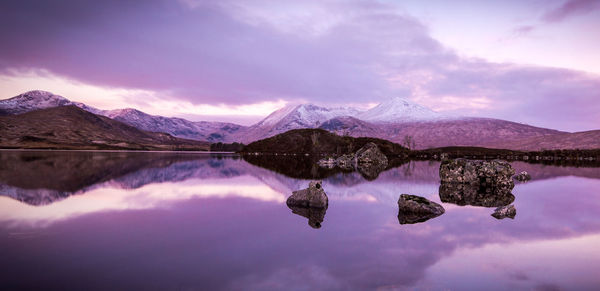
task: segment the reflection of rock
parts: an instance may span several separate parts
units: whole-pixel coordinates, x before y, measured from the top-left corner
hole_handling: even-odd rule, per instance
[[[308,223],[311,227],[316,229],[321,227],[321,223],[323,222],[326,212],[327,208],[305,207],[292,206],[288,205],[288,206],[292,211],[292,213],[308,218]]]
[[[515,179],[521,182],[529,181],[531,178],[531,176],[528,172],[524,171],[523,171],[518,174],[514,176]]]
[[[412,224],[422,222],[438,216],[445,212],[444,208],[440,205],[425,198],[420,196],[405,194],[401,194],[398,201],[399,210],[398,219],[400,224]]]
[[[516,210],[514,206],[513,205],[509,205],[507,206],[503,206],[496,208],[492,216],[496,218],[497,219],[509,218],[513,219],[516,215]]]
[[[336,160],[336,165],[340,168],[346,170],[353,170],[354,168],[354,154],[348,154],[340,156]]]
[[[445,160],[441,162],[439,173],[442,182],[453,183],[464,183],[474,185],[478,185],[486,187],[509,187],[511,190],[514,185],[512,178],[514,174],[514,170],[508,162],[496,160],[492,161],[473,161],[462,159],[457,159],[455,160]]]
[[[312,181],[307,189],[295,191],[292,194],[287,200],[287,205],[290,206],[307,207],[326,208],[328,205],[328,198],[323,189],[321,181]]]
[[[439,190],[439,194],[442,202],[451,203],[463,206],[467,205],[489,207],[497,207],[511,204],[515,198],[510,192],[513,188],[499,187],[484,187],[475,185],[455,183],[441,183]]]

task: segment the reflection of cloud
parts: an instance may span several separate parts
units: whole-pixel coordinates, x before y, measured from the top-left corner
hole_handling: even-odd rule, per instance
[[[51,222],[71,218],[80,215],[106,211],[160,208],[167,207],[174,202],[194,198],[202,198],[215,197],[219,198],[238,197],[281,203],[285,201],[285,194],[274,191],[250,176],[240,176],[227,179],[191,179],[178,183],[167,182],[158,184],[148,184],[139,188],[127,190],[108,186],[94,189],[83,195],[74,196],[61,202],[39,207],[29,205],[10,199],[3,199],[0,204],[0,221],[37,222]]]

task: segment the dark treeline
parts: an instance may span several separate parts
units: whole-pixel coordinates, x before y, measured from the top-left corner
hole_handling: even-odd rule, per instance
[[[241,143],[233,142],[235,143],[225,143],[220,142],[216,143],[212,143],[210,146],[210,151],[221,152],[237,152],[242,151],[245,145]]]

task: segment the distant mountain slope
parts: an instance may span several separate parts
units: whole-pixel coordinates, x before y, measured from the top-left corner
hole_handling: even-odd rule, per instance
[[[479,118],[466,118],[462,119],[412,122],[381,124],[375,124],[355,119],[335,119],[326,122],[320,127],[339,134],[348,133],[352,136],[371,136],[385,139],[402,144],[407,136],[411,137],[414,142],[414,149],[421,149],[451,146],[492,146],[499,143],[506,144],[510,141],[561,133],[560,131],[536,127],[497,119]]]
[[[204,121],[196,122],[189,121],[181,118],[174,118],[151,115],[138,110],[129,108],[125,109],[107,110],[98,109],[79,102],[73,102],[61,96],[44,91],[36,90],[24,93],[9,99],[0,100],[0,115],[11,115],[20,114],[36,110],[62,106],[74,105],[86,111],[111,118],[130,125],[142,130],[156,132],[162,132],[170,134],[176,137],[214,142],[230,142],[237,141],[236,133],[245,129],[247,127],[231,123],[215,122],[208,122]]]
[[[600,130],[592,130],[594,131],[589,131],[570,133],[564,133],[520,139],[515,141],[505,142],[499,142],[494,144],[490,144],[490,147],[536,151],[558,149],[600,149]]]
[[[9,148],[43,148],[66,149],[134,149],[157,150],[208,150],[210,143],[176,138],[168,134],[144,131],[115,120],[88,112],[75,106],[61,106],[52,108],[38,110],[17,115],[5,116],[0,117],[0,147]]]
[[[444,118],[444,116],[428,108],[403,98],[395,97],[355,116],[359,119],[370,122],[379,123],[393,123],[415,121],[430,121]]]

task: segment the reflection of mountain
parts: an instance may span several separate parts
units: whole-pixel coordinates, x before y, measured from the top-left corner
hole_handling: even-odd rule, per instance
[[[254,177],[275,191],[288,196],[292,191],[307,187],[308,181],[301,178],[293,178],[247,163],[237,156],[224,156],[204,154],[178,153],[110,152],[24,151],[0,151],[0,194],[33,205],[45,205],[61,200],[74,194],[82,194],[97,188],[109,186],[121,189],[136,189],[152,183],[176,182],[194,179],[230,178],[247,175]],[[439,162],[418,161],[405,164],[383,171],[375,181],[369,182],[357,172],[349,173],[333,173],[324,179],[324,186],[332,199],[361,199],[383,201],[395,203],[399,194],[398,189],[404,187],[409,193],[421,195],[436,195],[439,179],[438,172]],[[517,171],[526,170],[532,175],[533,180],[564,176],[578,176],[594,178],[600,178],[600,168],[572,168],[554,167],[522,163],[513,163]]]

